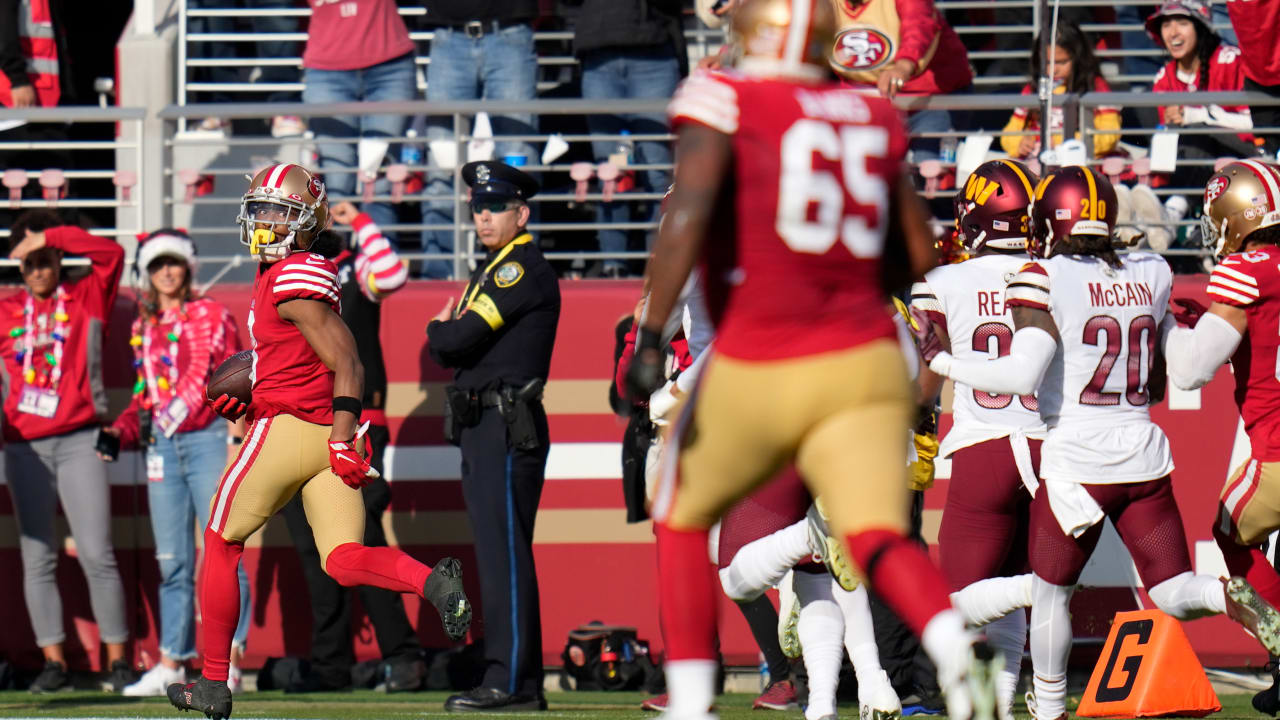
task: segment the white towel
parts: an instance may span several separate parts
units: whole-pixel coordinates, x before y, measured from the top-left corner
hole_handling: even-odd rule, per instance
[[[1084,534],[1089,528],[1104,518],[1104,514],[1096,501],[1088,492],[1085,485],[1070,481],[1045,479],[1042,483],[1054,515],[1064,533],[1077,538]]]
[[[1009,436],[1009,440],[1017,469],[1023,483],[1033,498],[1034,498],[1039,486],[1039,481],[1035,473],[1028,441],[1028,436],[1021,428],[1012,430]]]

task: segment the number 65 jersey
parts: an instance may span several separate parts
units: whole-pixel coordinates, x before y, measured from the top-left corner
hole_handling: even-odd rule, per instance
[[[863,96],[829,79],[759,78],[728,71],[695,73],[680,86],[668,109],[673,130],[694,123],[730,136],[732,145],[730,179],[717,201],[704,258],[708,308],[717,329],[716,352],[739,359],[770,360],[844,349],[896,335],[880,280],[880,261],[893,196],[908,142],[899,112],[880,97]]]
[[[1060,255],[1025,265],[1009,283],[1005,293],[1006,305],[1038,308],[1051,312],[1060,336],[1059,346],[1037,393],[1040,412],[1050,430],[1042,448],[1041,477],[1090,484],[1128,483],[1160,479],[1174,470],[1166,435],[1150,418],[1147,384],[1172,287],[1172,273],[1165,259],[1150,253],[1131,253],[1123,257],[1121,268],[1113,268],[1100,258],[1078,255]]]

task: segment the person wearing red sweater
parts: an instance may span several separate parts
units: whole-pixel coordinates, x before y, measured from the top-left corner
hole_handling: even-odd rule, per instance
[[[205,386],[217,365],[240,348],[234,316],[216,300],[199,295],[193,287],[197,253],[190,237],[180,230],[160,229],[142,239],[134,266],[138,272],[138,315],[131,327],[130,341],[137,375],[130,404],[105,432],[120,437],[124,445],[142,447],[146,456],[148,506],[160,574],[159,599],[160,661],[122,692],[129,697],[163,697],[169,683],[186,683],[185,661],[195,658],[195,529],[207,525],[210,504],[232,445],[227,425],[205,401]],[[249,582],[242,566],[239,571],[241,618],[234,637],[234,647],[243,650],[248,632]],[[234,650],[229,678],[238,684],[240,674]]]
[[[1245,77],[1244,90],[1263,92],[1273,96],[1280,96],[1280,43],[1275,42],[1280,33],[1280,4],[1269,0],[1232,0],[1226,4],[1232,26],[1236,33],[1241,51]],[[1280,105],[1255,105],[1252,109],[1252,119],[1255,127],[1274,127],[1280,124]],[[1266,132],[1263,136],[1267,153],[1274,154],[1280,149],[1280,135]]]
[[[24,575],[23,588],[33,633],[47,663],[30,688],[34,692],[54,691],[69,686],[63,647],[65,638],[61,600],[56,578],[59,544],[54,519],[59,500],[76,542],[77,558],[87,577],[90,603],[111,670],[111,688],[118,691],[134,680],[124,650],[129,635],[123,590],[112,545],[109,490],[105,467],[94,452],[98,421],[107,408],[101,368],[105,326],[115,298],[123,264],[123,249],[115,243],[63,223],[50,211],[30,211],[19,218],[10,235],[10,258],[20,260],[25,289],[0,300],[0,315],[10,323],[0,341],[0,391],[3,395],[5,476],[18,522]],[[92,262],[88,276],[70,280],[60,271],[63,254],[83,256]]]

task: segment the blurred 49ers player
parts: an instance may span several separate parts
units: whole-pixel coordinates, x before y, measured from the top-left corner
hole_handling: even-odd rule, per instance
[[[278,164],[256,174],[243,198],[240,214],[241,239],[260,263],[248,320],[253,356],[251,405],[222,394],[212,406],[231,421],[247,413],[248,429],[239,454],[225,471],[213,501],[204,539],[205,552],[197,587],[201,612],[199,648],[205,666],[196,683],[170,685],[168,695],[175,707],[200,711],[210,718],[229,718],[233,704],[226,682],[230,646],[239,611],[237,569],[245,541],[299,491],[325,571],[343,586],[370,585],[425,597],[439,610],[447,635],[460,639],[469,627],[471,609],[463,591],[459,561],[446,557],[431,569],[395,548],[362,546],[365,513],[360,488],[377,476],[357,446],[364,374],[352,336],[340,315],[336,265],[322,255],[307,251],[330,220],[323,181],[300,165]]]
[[[1041,483],[1031,506],[1031,652],[1034,669],[1034,692],[1027,697],[1033,720],[1065,718],[1066,670],[1071,644],[1070,600],[1075,585],[1100,536],[1104,517],[1109,517],[1132,556],[1149,595],[1160,610],[1184,620],[1225,612],[1247,624],[1247,609],[1230,602],[1218,577],[1193,574],[1182,524],[1172,490],[1172,458],[1166,436],[1149,418],[1154,358],[1173,283],[1170,268],[1160,255],[1133,252],[1121,259],[1113,247],[1116,193],[1104,176],[1088,167],[1066,166],[1047,175],[1036,187],[1030,253],[1040,259],[1024,266],[1009,282],[1003,296],[1017,326],[1008,355],[996,359],[962,358],[943,351],[929,315],[916,311],[921,349],[932,370],[978,390],[1026,396],[1037,390],[1038,409],[1049,430],[1042,447]]]
[[[986,624],[984,632],[993,647],[1003,652],[1006,664],[997,681],[1001,713],[1010,718],[1026,639],[1026,613],[1016,612],[991,620],[989,606],[1001,604],[990,595],[1000,590],[1025,600],[1031,586],[1026,571],[1027,526],[1031,500],[1037,488],[1041,444],[1046,433],[1034,395],[991,394],[957,382],[953,404],[953,426],[943,440],[939,454],[952,459],[951,481],[939,534],[941,568],[955,592],[986,578],[1022,576],[1018,581],[985,584],[970,603],[965,593],[957,593],[956,604],[972,625]],[[950,352],[958,358],[984,359],[1008,354],[1014,333],[1012,320],[1003,301],[1005,285],[1027,261],[1028,213],[1038,179],[1026,166],[1011,160],[994,160],[978,167],[954,197],[957,232],[970,260],[933,269],[912,288],[912,307],[927,314],[935,325],[950,338]]]
[[[733,12],[730,35],[738,56],[731,71],[693,75],[676,94],[668,111],[678,136],[678,170],[670,202],[649,269],[653,288],[627,381],[633,392],[648,395],[662,383],[659,334],[692,267],[704,261],[708,307],[718,330],[715,347],[673,432],[653,510],[657,526],[659,589],[669,697],[666,718],[706,718],[714,698],[716,582],[706,554],[708,530],[728,507],[793,461],[808,485],[823,497],[832,524],[871,586],[908,623],[936,664],[953,718],[992,717],[995,702],[988,651],[981,662],[974,660],[974,639],[949,601],[946,581],[921,548],[907,538],[909,502],[904,430],[912,423],[914,393],[890,314],[887,287],[902,287],[934,265],[935,253],[925,211],[903,167],[907,138],[898,112],[885,100],[850,92],[831,77],[825,53],[831,46],[835,20],[830,0],[751,0]]]
[[[1280,579],[1259,546],[1280,524],[1280,367],[1276,367],[1280,343],[1280,247],[1280,168],[1255,159],[1231,163],[1214,174],[1206,185],[1202,223],[1203,238],[1218,260],[1206,289],[1213,302],[1207,311],[1193,300],[1176,300],[1183,308],[1178,318],[1195,327],[1170,330],[1165,348],[1171,382],[1187,390],[1203,386],[1228,359],[1235,373],[1235,395],[1251,444],[1251,457],[1233,471],[1223,489],[1213,532],[1231,574],[1243,577],[1270,606],[1280,605]],[[1280,645],[1280,624],[1271,608],[1256,601],[1251,608],[1264,622],[1257,628],[1269,649]],[[1227,590],[1248,605],[1247,587],[1233,579]]]

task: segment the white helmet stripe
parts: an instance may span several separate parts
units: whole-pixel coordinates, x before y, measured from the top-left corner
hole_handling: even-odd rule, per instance
[[[788,64],[798,64],[803,62],[805,49],[808,39],[814,0],[792,0],[792,9],[787,38],[784,48],[783,61]],[[819,0],[824,2],[829,0]]]
[[[1240,161],[1244,165],[1248,167],[1261,181],[1267,192],[1270,210],[1280,210],[1280,185],[1277,181],[1275,170],[1267,165],[1256,160],[1249,159]]]
[[[288,164],[279,164],[274,167],[263,183],[263,187],[279,188],[283,182],[284,176],[293,165]]]

